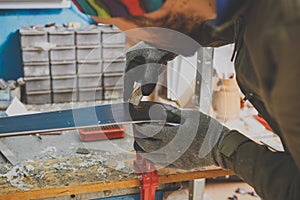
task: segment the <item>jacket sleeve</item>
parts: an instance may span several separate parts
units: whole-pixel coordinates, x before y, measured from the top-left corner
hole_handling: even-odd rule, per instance
[[[235,35],[234,34],[234,21],[231,21],[219,27],[215,27],[213,24],[213,20],[208,20],[203,22],[198,26],[194,26],[194,29],[188,35],[205,47],[218,47],[229,44],[233,43]]]
[[[143,38],[138,38],[144,41],[159,49],[163,49],[185,56],[190,56],[194,54],[200,47],[218,47],[233,43],[235,38],[234,37],[234,22],[229,22],[225,25],[220,27],[215,27],[212,20],[208,20],[201,23],[193,25],[191,30],[187,32],[184,30],[178,29],[178,31],[170,31],[167,29],[162,29],[158,31],[155,29],[148,29],[146,35],[150,37],[143,36]]]
[[[288,150],[285,152],[273,152],[264,146],[255,143],[251,141],[236,142],[235,137],[241,137],[236,132],[234,137],[225,137],[223,146],[228,146],[235,145],[236,149],[228,155],[231,160],[229,163],[231,169],[245,181],[254,187],[256,191],[262,198],[267,200],[296,199],[300,199],[300,112],[300,92],[299,88],[300,68],[300,58],[299,54],[300,44],[299,39],[300,29],[299,22],[295,23],[290,23],[269,35],[269,41],[267,45],[268,52],[265,57],[265,62],[272,65],[272,72],[273,80],[264,83],[265,79],[261,75],[262,88],[269,97],[268,106],[270,112],[279,125]]]

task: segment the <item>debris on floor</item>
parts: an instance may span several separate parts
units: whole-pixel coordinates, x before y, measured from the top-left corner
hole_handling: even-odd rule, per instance
[[[255,197],[257,197],[257,194],[253,191],[250,192],[245,190],[246,189],[241,188],[237,188],[237,190],[235,192],[239,194],[245,195],[249,195]]]
[[[203,199],[208,200],[217,200],[221,199],[236,200],[259,200],[261,199],[254,191],[253,187],[252,187],[246,183],[241,181],[237,181],[227,182],[229,181],[222,182],[218,181],[220,182],[207,182],[206,184],[204,193],[206,198]]]
[[[229,197],[228,196],[228,200],[238,200],[238,197],[235,195],[233,195]]]

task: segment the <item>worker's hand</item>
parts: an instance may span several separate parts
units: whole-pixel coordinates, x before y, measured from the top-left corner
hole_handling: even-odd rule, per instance
[[[164,68],[168,61],[173,59],[176,55],[170,52],[164,50],[160,50],[155,48],[144,42],[141,42],[129,49],[126,53],[126,65],[124,83],[124,100],[126,101],[130,98],[133,89],[133,85],[135,81],[142,83],[142,92],[144,96],[150,95],[156,85],[159,75],[163,72]]]
[[[225,134],[229,133],[229,130],[214,119],[196,110],[187,109],[176,111],[182,119],[182,125],[178,126],[169,126],[152,123],[136,125],[134,126],[135,142],[134,146],[136,151],[140,152],[144,157],[159,165],[188,170],[199,167],[214,165],[220,166],[226,168],[223,158],[218,148]]]

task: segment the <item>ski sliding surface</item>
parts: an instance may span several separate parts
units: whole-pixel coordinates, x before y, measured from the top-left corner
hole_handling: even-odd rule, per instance
[[[163,122],[175,124],[180,124],[180,117],[174,117],[173,111],[177,108],[166,104],[154,102],[147,102],[145,101],[136,106],[129,103],[121,103],[95,106],[58,111],[24,115],[6,117],[0,118],[0,137],[8,136],[23,135],[55,131],[68,130],[79,128],[95,126],[100,126],[120,124],[125,124],[149,122]],[[166,121],[166,119],[172,119],[172,121]]]

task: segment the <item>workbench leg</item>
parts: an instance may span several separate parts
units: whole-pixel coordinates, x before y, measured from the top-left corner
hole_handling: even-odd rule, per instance
[[[203,200],[204,198],[205,179],[194,179],[196,180],[189,181],[189,200]]]

